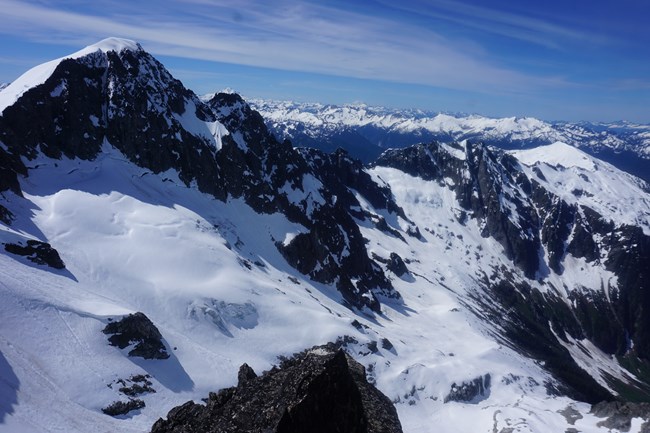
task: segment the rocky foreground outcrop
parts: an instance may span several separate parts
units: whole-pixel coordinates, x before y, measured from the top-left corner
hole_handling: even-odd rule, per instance
[[[237,387],[223,389],[217,393],[210,393],[205,405],[190,401],[171,410],[166,420],[160,419],[153,425],[152,433],[236,433],[260,432],[288,433],[292,432],[329,433],[339,432],[352,433],[397,433],[402,431],[395,407],[388,398],[366,381],[365,368],[342,351],[331,345],[311,349],[283,362],[259,377],[246,363],[240,368]]]

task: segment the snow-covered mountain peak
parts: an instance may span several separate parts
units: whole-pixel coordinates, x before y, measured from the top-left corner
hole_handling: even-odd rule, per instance
[[[103,52],[107,52],[111,51],[120,52],[124,50],[137,51],[141,51],[143,50],[140,44],[132,40],[122,38],[114,37],[109,37],[87,47],[80,51],[81,52],[88,50],[94,50],[92,51],[100,50]],[[75,58],[75,55],[71,56]]]
[[[120,53],[126,50],[133,52],[144,52],[140,44],[131,40],[111,37],[88,46],[74,53],[36,66],[26,72],[3,89],[0,98],[0,113],[19,99],[24,93],[33,88],[44,83],[54,72],[61,62],[67,59],[80,59],[99,52],[104,55],[99,59],[93,58],[92,63],[106,62],[105,55],[110,52]]]
[[[573,146],[560,141],[551,144],[537,147],[532,149],[512,152],[519,161],[526,165],[532,166],[540,162],[544,162],[550,165],[555,166],[559,165],[566,168],[573,167],[578,167],[592,172],[596,170],[597,166],[594,158]]]

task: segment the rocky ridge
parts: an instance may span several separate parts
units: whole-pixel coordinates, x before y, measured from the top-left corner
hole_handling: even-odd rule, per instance
[[[165,419],[158,420],[151,429],[152,433],[177,433],[189,431],[199,433],[234,432],[275,432],[279,433],[300,432],[315,432],[401,433],[402,429],[394,407],[389,399],[367,382],[364,367],[335,345],[316,347],[284,360],[279,367],[275,367],[259,376],[245,363],[240,367],[237,386],[210,393],[204,405],[190,401],[171,410]]]

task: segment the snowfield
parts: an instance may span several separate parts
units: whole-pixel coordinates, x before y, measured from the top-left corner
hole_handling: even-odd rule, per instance
[[[26,201],[9,194],[7,200],[23,213],[16,219],[26,223],[0,227],[1,243],[30,238],[48,240],[60,253],[67,269],[59,272],[8,254],[0,254],[0,374],[0,432],[144,432],[171,408],[190,399],[198,401],[210,392],[235,383],[238,366],[245,362],[259,372],[270,368],[280,356],[347,335],[358,341],[347,348],[366,366],[369,377],[396,404],[405,433],[459,431],[564,431],[571,427],[583,432],[604,432],[586,404],[547,394],[545,384],[552,380],[540,366],[495,341],[488,326],[467,310],[468,292],[476,287],[475,253],[499,264],[502,247],[490,239],[482,239],[472,219],[464,227],[455,220],[455,198],[447,188],[385,167],[371,170],[374,179],[391,185],[398,203],[422,230],[422,239],[399,239],[368,226],[361,229],[371,251],[384,258],[394,251],[406,260],[411,273],[400,277],[389,273],[404,302],[385,299],[379,316],[343,307],[336,289],[309,281],[287,264],[274,245],[305,229],[279,215],[259,215],[238,199],[223,203],[182,184],[173,172],[156,175],[133,165],[107,144],[97,161],[39,159],[30,163],[34,168],[22,183]],[[158,326],[171,357],[164,361],[127,357],[128,350],[109,346],[102,329],[113,319],[140,310]],[[141,396],[147,406],[118,419],[103,414],[100,409],[117,400],[123,400],[117,380],[149,373],[156,392]],[[453,385],[488,375],[491,387],[470,403],[444,402]],[[391,226],[406,230],[408,222],[362,202],[367,211],[383,215]],[[573,410],[583,416],[575,422],[563,415]]]

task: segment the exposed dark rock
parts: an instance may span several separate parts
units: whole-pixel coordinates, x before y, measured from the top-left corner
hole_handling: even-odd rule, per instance
[[[135,397],[135,396],[147,393],[155,393],[156,391],[152,386],[152,382],[148,379],[151,377],[147,374],[148,375],[136,375],[132,376],[128,379],[120,379],[115,382],[122,386],[118,387],[118,391],[130,397]]]
[[[632,418],[640,418],[644,420],[640,432],[643,433],[650,433],[650,403],[634,403],[613,401],[611,402],[601,402],[592,406],[590,413],[594,414],[597,417],[606,419],[597,423],[598,427],[604,427],[615,431],[626,432],[630,431]]]
[[[381,341],[381,345],[383,349],[388,350],[390,351],[394,349],[394,345],[390,342],[390,340],[386,338],[382,338]]]
[[[150,386],[146,384],[142,385],[134,383],[129,386],[120,387],[118,391],[126,395],[132,397],[146,393],[156,393],[155,389]]]
[[[278,243],[278,247],[290,265],[318,281],[329,283],[335,283],[338,289],[349,304],[356,307],[367,307],[378,312],[380,306],[374,292],[398,299],[399,296],[381,270],[368,256],[364,241],[359,229],[349,214],[339,204],[331,207],[323,207],[312,213],[309,232],[300,234],[287,244]]]
[[[602,291],[593,291],[586,289],[580,291],[575,290],[570,293],[569,298],[574,304],[575,315],[581,326],[585,336],[604,352],[611,354],[623,354],[629,349],[629,343],[626,331],[612,306],[618,304],[618,291],[610,286],[604,289],[609,293],[609,297]]]
[[[11,191],[17,195],[23,197],[18,179],[18,175],[25,175],[27,170],[19,154],[10,151],[6,151],[4,147],[0,145],[0,193],[7,191]],[[6,224],[10,223],[6,220],[12,216],[9,210],[0,205],[0,218]],[[2,139],[0,136],[0,143],[2,143]]]
[[[1,205],[0,206],[0,222],[2,222],[7,225],[10,225],[14,218],[14,214],[5,207]]]
[[[257,377],[257,375],[254,371],[248,364],[244,363],[240,368],[238,372],[238,386],[241,387],[247,382]]]
[[[361,332],[366,332],[364,331],[369,327],[361,323],[357,320],[356,319],[351,322],[351,325]]]
[[[403,210],[395,202],[389,185],[380,185],[375,182],[359,160],[353,158],[343,149],[339,149],[330,154],[324,153],[314,149],[298,149],[323,184],[328,185],[328,188],[346,208],[358,207],[359,203],[351,191],[356,191],[376,209],[384,209],[407,220]]]
[[[377,341],[374,341],[374,340],[367,343],[366,346],[370,352],[371,353],[377,353],[378,351],[378,346]]]
[[[491,382],[491,377],[489,373],[476,378],[468,382],[463,382],[460,384],[452,383],[450,391],[444,398],[444,403],[447,403],[451,401],[470,403],[477,403],[489,397]]]
[[[577,421],[583,418],[582,414],[572,406],[568,406],[563,409],[558,411],[558,413],[559,413],[564,416],[564,417],[570,425],[575,425],[576,421]]]
[[[549,192],[533,179],[532,181],[532,197],[539,214],[541,223],[541,240],[543,245],[545,245],[548,253],[548,264],[551,269],[560,275],[564,272],[561,264],[566,254],[567,242],[576,217],[574,207],[569,205],[563,200]]]
[[[113,416],[124,415],[134,410],[143,408],[146,406],[143,400],[137,399],[130,399],[125,402],[121,401],[116,401],[112,403],[108,406],[104,408],[102,408],[102,412],[108,415]]]
[[[131,376],[129,380],[136,383],[143,383],[147,385],[152,385],[152,382],[149,380],[151,376],[147,374],[139,374],[137,375]]]
[[[252,377],[235,387],[210,394],[205,406],[190,402],[171,410],[166,420],[160,419],[153,425],[152,433],[190,432],[197,433],[244,433],[253,432],[296,433],[300,432],[321,433],[339,432],[378,433],[402,432],[395,408],[391,401],[366,381],[364,368],[341,350],[333,352],[326,345],[303,353],[283,362],[280,368],[276,367],[258,377]]]
[[[387,265],[388,269],[395,274],[400,277],[409,272],[407,267],[402,258],[398,254],[391,252],[389,261]]]
[[[111,335],[109,339],[110,344],[123,349],[135,343],[135,347],[129,352],[129,356],[140,357],[147,359],[166,359],[170,356],[167,352],[162,340],[162,336],[159,331],[145,314],[138,312],[124,317],[118,321],[109,323],[104,329],[102,333]]]
[[[46,265],[56,269],[64,269],[65,265],[58,253],[50,244],[35,240],[27,240],[25,245],[23,245],[8,243],[4,245],[4,249],[9,253],[17,255],[24,256],[29,260],[40,265]]]
[[[566,348],[558,341],[558,337],[566,340],[566,333],[577,340],[585,337],[582,328],[567,303],[561,298],[550,293],[544,294],[524,283],[517,285],[504,279],[497,283],[485,282],[490,295],[487,299],[477,294],[476,300],[481,307],[481,312],[476,314],[488,314],[484,318],[500,325],[504,332],[500,338],[506,337],[505,343],[526,356],[544,362],[545,368],[559,381],[558,392],[578,400],[593,403],[614,398],[610,392],[597,383],[591,376],[577,365]]]

